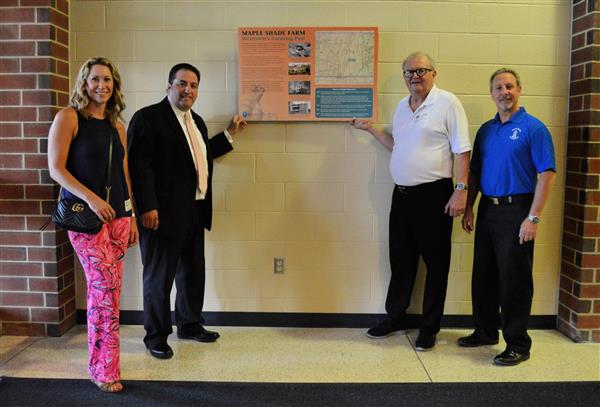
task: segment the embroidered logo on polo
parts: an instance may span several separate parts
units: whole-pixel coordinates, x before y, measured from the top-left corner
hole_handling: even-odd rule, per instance
[[[421,121],[423,120],[427,120],[428,117],[428,113],[426,112],[423,112],[416,114],[414,118],[415,122]]]
[[[520,134],[522,130],[519,128],[515,128],[513,129],[512,130],[512,134],[508,137],[512,140],[517,140],[519,138],[519,134]]]

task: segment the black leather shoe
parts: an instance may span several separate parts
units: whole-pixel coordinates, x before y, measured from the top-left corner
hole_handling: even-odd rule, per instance
[[[221,336],[216,332],[207,330],[201,326],[194,332],[181,332],[178,330],[177,334],[178,338],[183,339],[189,339],[207,343],[210,342],[214,342]]]
[[[370,329],[366,332],[366,336],[372,339],[381,339],[389,336],[394,334],[403,335],[407,333],[405,327],[393,323],[390,319],[386,318],[380,323],[376,326]]]
[[[436,341],[436,335],[419,334],[415,342],[415,349],[418,351],[422,352],[431,351],[435,347]]]
[[[168,359],[172,357],[173,356],[173,352],[170,346],[165,342],[161,342],[154,345],[151,345],[147,346],[147,347],[149,351],[152,356],[161,359]]]
[[[515,351],[507,349],[503,352],[494,358],[494,363],[498,365],[507,366],[513,366],[525,361],[530,358],[530,353],[519,353]]]
[[[458,345],[462,347],[476,347],[488,345],[495,345],[499,343],[498,339],[483,338],[476,333],[472,334],[458,339]]]

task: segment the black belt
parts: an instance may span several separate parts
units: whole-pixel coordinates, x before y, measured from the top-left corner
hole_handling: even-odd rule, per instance
[[[506,196],[500,197],[482,196],[482,199],[494,205],[503,205],[519,203],[528,202],[532,202],[533,198],[533,194],[517,194],[519,195]]]
[[[437,184],[448,182],[452,182],[452,178],[443,178],[435,181],[418,184],[410,186],[405,186],[396,184],[395,186],[400,193],[407,195],[412,191],[421,190],[426,189],[430,187],[434,187],[435,188]]]
[[[415,186],[406,186],[396,185],[396,187],[399,191],[400,193],[404,194],[408,194],[411,189],[415,190]]]

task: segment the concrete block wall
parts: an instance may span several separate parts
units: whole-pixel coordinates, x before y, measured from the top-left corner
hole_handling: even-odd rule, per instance
[[[379,26],[379,126],[389,126],[395,106],[406,93],[400,67],[405,55],[416,50],[427,51],[438,63],[438,86],[458,94],[469,117],[471,135],[496,112],[489,95],[489,75],[500,66],[510,66],[522,73],[524,106],[548,125],[553,136],[559,169],[556,184],[543,216],[536,244],[534,314],[555,315],[557,311],[561,243],[568,94],[571,8],[570,1],[301,1],[71,1],[70,59],[72,76],[86,58],[100,54],[113,60],[121,71],[128,118],[138,109],[164,97],[168,70],[175,62],[193,62],[203,73],[196,109],[208,123],[212,134],[224,128],[237,109],[237,30],[238,26]],[[234,151],[216,162],[214,182],[216,208],[213,231],[207,235],[207,311],[382,313],[389,274],[387,254],[387,222],[393,182],[388,171],[389,153],[365,133],[355,131],[343,123],[307,123],[252,123],[246,132],[236,137]],[[470,283],[473,245],[456,220],[446,314],[470,314]],[[141,266],[138,248],[128,253],[124,278],[122,309],[142,310]],[[422,273],[416,285],[411,312],[420,313]],[[285,257],[286,267],[284,275],[273,274],[273,257]],[[77,280],[78,308],[85,308],[81,277]]]

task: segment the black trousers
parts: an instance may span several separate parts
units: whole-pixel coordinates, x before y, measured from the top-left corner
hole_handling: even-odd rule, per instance
[[[472,301],[475,332],[482,337],[494,339],[498,338],[498,327],[501,326],[507,349],[522,353],[528,353],[531,347],[531,339],[527,333],[533,295],[533,285],[532,270],[534,241],[519,244],[519,236],[520,225],[527,216],[531,205],[531,199],[520,200],[518,203],[494,205],[482,197],[479,205],[475,236],[474,258],[472,280]]]
[[[143,267],[143,281],[144,309],[143,316],[146,333],[144,340],[147,346],[166,341],[167,337],[173,332],[171,319],[170,295],[174,281],[176,286],[175,319],[178,331],[194,332],[204,322],[201,315],[203,307],[205,282],[204,228],[201,221],[201,209],[202,201],[197,201],[195,210],[191,219],[187,232],[175,237],[162,237],[159,232],[143,228],[140,223],[140,245]]]
[[[394,187],[389,224],[389,251],[391,270],[391,277],[386,300],[386,312],[394,324],[400,326],[405,325],[406,311],[410,304],[411,295],[416,277],[419,257],[423,257],[427,270],[420,326],[421,333],[430,335],[439,332],[446,294],[451,252],[451,238],[453,218],[444,213],[444,208],[453,192],[453,179],[442,179],[437,181],[410,187]]]

